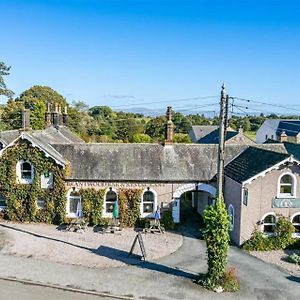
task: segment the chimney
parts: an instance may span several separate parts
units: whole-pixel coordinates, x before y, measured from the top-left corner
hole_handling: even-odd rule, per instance
[[[165,140],[164,144],[167,145],[172,145],[173,143],[173,132],[174,126],[172,120],[172,108],[170,105],[168,108],[167,106],[167,111],[166,115],[167,119],[166,132]]]
[[[22,130],[25,131],[32,129],[30,127],[30,111],[26,109],[23,109],[21,113],[22,115]]]
[[[51,112],[50,103],[47,103],[46,107],[46,111],[45,116],[46,126],[47,128],[51,127],[52,123],[51,120],[52,122],[51,117]]]
[[[239,135],[240,134],[243,134],[243,127],[241,125],[238,130]]]
[[[68,125],[68,115],[67,106],[64,107],[63,120],[63,125],[67,127]]]
[[[58,108],[58,121],[60,126],[64,125],[63,124],[63,116],[61,112],[61,106],[59,103]]]
[[[59,123],[59,112],[58,103],[55,103],[55,109],[53,113],[52,114],[52,122],[53,126],[57,126]]]
[[[280,135],[279,137],[279,141],[282,142],[287,142],[288,141],[288,137],[286,133],[285,132],[284,130]]]

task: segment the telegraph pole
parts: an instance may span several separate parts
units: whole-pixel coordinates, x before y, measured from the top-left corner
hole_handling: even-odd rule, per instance
[[[217,183],[217,194],[220,201],[223,196],[224,171],[225,157],[225,137],[227,124],[228,104],[228,100],[229,98],[226,92],[224,83],[222,86],[220,102],[220,106],[219,127],[219,137],[218,158],[218,162]]]

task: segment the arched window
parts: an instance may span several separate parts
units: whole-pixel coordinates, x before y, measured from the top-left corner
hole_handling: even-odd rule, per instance
[[[268,234],[274,234],[275,232],[276,221],[276,217],[274,213],[270,213],[266,215],[265,215],[263,219],[262,220],[262,229],[263,233]]]
[[[78,203],[81,199],[81,197],[79,191],[74,188],[70,189],[67,196],[67,206],[66,210],[68,218],[69,217],[76,217],[76,213],[78,205]]]
[[[291,219],[291,221],[293,225],[295,228],[295,235],[296,237],[300,237],[300,213],[293,215]]]
[[[107,192],[105,198],[105,213],[107,214],[111,214],[113,211],[115,202],[117,201],[117,194],[111,187]]]
[[[5,147],[3,143],[1,141],[0,143],[0,150],[1,150]]]
[[[234,227],[234,208],[232,204],[230,204],[228,208],[228,212],[230,219],[230,230],[233,231]]]
[[[30,184],[33,182],[34,176],[34,169],[32,164],[28,161],[26,161],[22,160],[17,163],[17,174],[18,182],[24,184]]]
[[[157,204],[155,203],[157,202],[156,199],[157,197],[155,191],[149,189],[145,190],[142,196],[141,207],[141,212],[142,216],[149,216],[153,214],[155,212]]]
[[[296,185],[296,181],[293,174],[283,174],[279,179],[279,184],[278,197],[295,197]]]

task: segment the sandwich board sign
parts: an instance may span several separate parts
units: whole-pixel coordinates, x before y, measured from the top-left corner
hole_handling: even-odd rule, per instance
[[[134,249],[137,242],[138,240],[140,248],[141,249],[142,257],[144,260],[145,262],[146,258],[146,252],[144,244],[141,233],[139,232],[136,236],[134,240],[130,251],[128,257],[133,254]]]

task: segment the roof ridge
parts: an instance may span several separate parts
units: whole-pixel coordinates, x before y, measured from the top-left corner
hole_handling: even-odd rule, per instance
[[[265,149],[258,146],[259,145],[255,146],[256,145],[250,145],[248,149],[252,148],[258,150],[266,152],[269,152],[283,155],[287,156],[291,156],[287,153],[283,153],[275,151],[269,149]],[[278,144],[273,144],[276,145],[280,145],[280,143],[276,143]],[[273,145],[271,144],[264,144],[267,145]],[[263,143],[262,145],[264,145]]]

